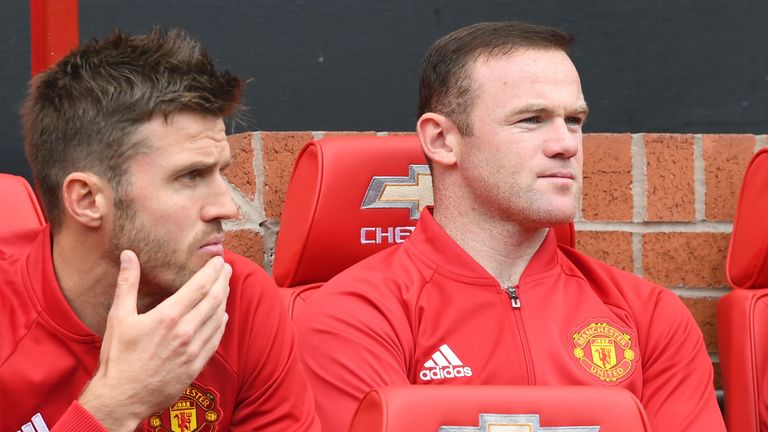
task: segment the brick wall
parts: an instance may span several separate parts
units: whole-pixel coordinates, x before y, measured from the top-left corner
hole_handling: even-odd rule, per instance
[[[725,258],[739,186],[749,159],[756,150],[768,145],[768,137],[761,135],[618,134],[586,134],[584,140],[584,193],[576,223],[578,249],[607,262],[670,288],[682,298],[702,329],[708,349],[715,364],[715,387],[720,389],[715,316],[716,301],[729,290],[725,275]],[[340,132],[249,132],[229,137],[234,163],[227,173],[233,197],[241,212],[241,219],[227,224],[227,247],[261,264],[269,270],[288,180],[297,153],[308,140],[340,134]],[[343,134],[377,134],[373,132],[343,132]]]

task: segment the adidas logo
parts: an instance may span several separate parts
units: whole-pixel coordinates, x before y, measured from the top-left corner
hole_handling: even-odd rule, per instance
[[[49,429],[46,424],[41,414],[37,413],[31,418],[31,422],[24,424],[18,432],[49,432]]]
[[[465,367],[456,355],[446,343],[439,347],[438,351],[433,354],[430,360],[424,363],[424,369],[420,371],[419,376],[423,381],[446,379],[468,376],[472,376],[472,371],[470,367]]]

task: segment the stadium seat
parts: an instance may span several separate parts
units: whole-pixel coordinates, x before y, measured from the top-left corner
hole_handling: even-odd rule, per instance
[[[0,195],[0,205],[3,209],[0,212],[0,232],[28,228],[39,227],[45,225],[45,219],[34,193],[28,182],[24,178],[10,174],[0,173],[0,190],[3,192]]]
[[[394,244],[402,242],[410,235],[423,208],[433,203],[431,176],[416,136],[370,136],[350,135],[325,138],[308,142],[298,155],[287,190],[273,264],[273,276],[293,317],[312,292],[335,275],[355,263]],[[572,247],[575,243],[574,226],[570,223],[555,228],[559,241]]]
[[[755,154],[748,167],[740,191],[726,263],[727,278],[733,290],[718,301],[717,316],[720,363],[725,401],[725,414],[727,429],[732,432],[755,432],[768,430],[768,149],[763,149]]]
[[[609,432],[646,432],[651,430],[643,408],[633,394],[623,388],[599,386],[564,386],[558,387],[536,386],[458,386],[391,386],[369,392],[361,402],[353,418],[349,432],[410,432],[465,431],[558,431],[583,432],[592,431]],[[493,426],[478,428],[482,418]]]

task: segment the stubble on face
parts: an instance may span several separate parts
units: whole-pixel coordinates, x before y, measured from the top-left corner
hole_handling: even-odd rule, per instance
[[[477,213],[535,228],[549,226],[570,221],[576,215],[578,198],[581,191],[581,134],[565,133],[564,126],[552,129],[555,122],[561,122],[584,104],[577,72],[566,54],[555,50],[523,50],[506,56],[477,59],[472,69],[474,100],[471,118],[473,133],[464,137],[460,172],[470,197],[468,201],[475,204]],[[567,172],[573,177],[571,181],[546,179],[549,174]],[[561,155],[552,148],[570,149]],[[532,118],[539,119],[531,124],[526,121]],[[529,112],[528,106],[539,108]],[[560,145],[563,141],[571,144]]]
[[[109,253],[118,263],[120,253],[124,250],[129,249],[136,253],[141,266],[140,281],[140,294],[160,301],[174,293],[192,277],[205,263],[196,253],[201,244],[214,235],[223,233],[222,222],[217,220],[209,222],[207,227],[188,244],[176,244],[166,233],[175,228],[171,226],[154,226],[146,222],[137,211],[132,201],[125,197],[115,197],[114,208],[114,219],[109,239]]]

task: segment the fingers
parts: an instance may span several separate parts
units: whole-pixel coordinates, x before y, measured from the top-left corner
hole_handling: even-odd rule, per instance
[[[229,281],[232,271],[231,267],[227,264],[204,298],[180,321],[181,328],[190,328],[199,329],[198,332],[202,339],[206,339],[212,336],[218,327],[222,325],[226,309],[227,298],[229,294]]]
[[[229,294],[229,282],[232,271],[231,267],[226,264],[207,294],[197,305],[178,322],[178,327],[181,331],[178,341],[187,347],[184,349],[194,357],[189,360],[197,367],[201,369],[215,352],[223,335],[228,317],[226,313],[227,298]]]
[[[140,277],[140,266],[138,258],[134,252],[129,250],[123,250],[120,255],[120,267],[114,296],[112,305],[108,315],[107,323],[103,337],[102,348],[100,351],[100,362],[105,368],[108,364],[110,359],[110,350],[115,329],[115,322],[128,318],[137,316],[137,296]]]
[[[156,322],[164,324],[163,328],[170,331],[172,344],[197,361],[202,361],[201,367],[213,353],[222,336],[225,322],[227,298],[229,294],[229,280],[232,273],[231,265],[225,263],[221,257],[214,257],[202,268],[177,292],[148,313]],[[204,351],[203,348],[209,347],[212,342],[213,349]]]
[[[170,316],[183,317],[197,305],[201,300],[207,296],[211,288],[224,270],[225,266],[225,262],[221,256],[216,256],[212,258],[199,270],[175,293],[162,302],[154,309],[155,313],[166,316]]]
[[[216,305],[216,301],[208,299],[213,296],[210,296],[199,303],[200,314],[204,314],[203,307],[215,306],[208,317],[200,322],[200,328],[196,340],[193,345],[197,346],[196,350],[200,353],[198,359],[201,362],[199,367],[203,367],[208,360],[215,352],[219,344],[224,333],[229,316],[226,312],[227,298],[229,291],[228,281],[230,280],[228,276],[222,282],[226,282],[223,300]],[[196,308],[189,316],[193,317],[199,316],[196,313],[198,308]],[[208,306],[203,304],[208,302]]]
[[[219,319],[215,320],[217,325],[213,328],[214,330],[213,334],[208,338],[203,340],[203,344],[200,350],[200,355],[198,359],[200,363],[196,365],[199,369],[203,368],[210,358],[216,351],[223,336],[229,316],[225,312],[219,321]]]
[[[105,395],[113,394],[128,395],[126,400],[135,400],[142,408],[137,410],[142,416],[167,406],[200,371],[215,352],[224,333],[227,320],[226,306],[232,268],[220,257],[213,257],[177,291],[147,313],[137,314],[137,295],[140,273],[137,255],[130,251],[123,251],[114,300],[108,320],[100,355],[101,362],[89,388],[80,398],[89,408],[99,409],[95,402],[102,403]],[[99,419],[108,422],[110,418],[127,413],[106,403],[108,409],[102,410]],[[151,376],[153,380],[142,380],[146,376]]]
[[[120,255],[120,266],[114,298],[110,313],[118,316],[137,315],[137,295],[140,277],[140,265],[137,257],[135,253],[129,250],[124,250]]]

